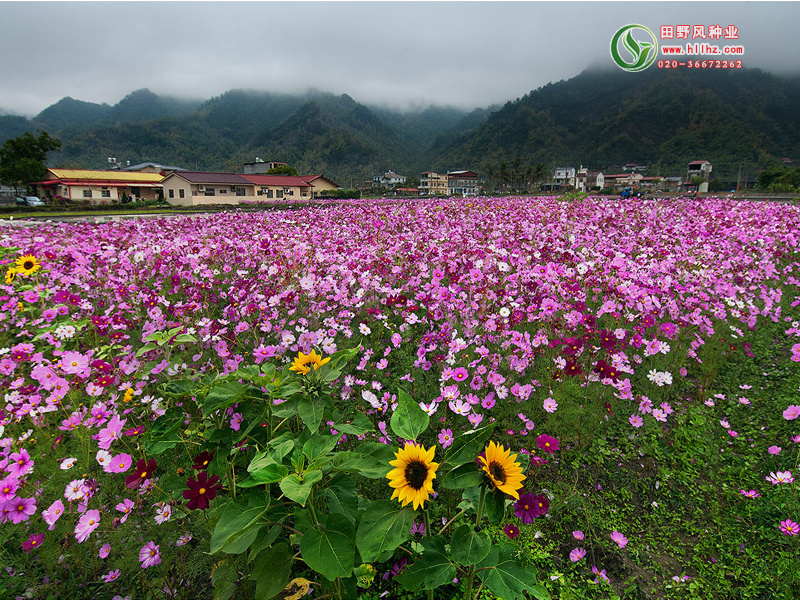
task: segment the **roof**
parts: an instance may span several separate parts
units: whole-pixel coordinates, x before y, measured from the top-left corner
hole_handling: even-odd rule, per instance
[[[318,174],[320,175],[312,175],[302,176],[303,179],[307,181],[312,183],[318,179],[323,179],[330,183],[338,188],[342,187],[337,183],[324,175]]]
[[[300,176],[268,175],[252,174],[243,175],[241,176],[251,183],[262,186],[301,187],[311,187],[312,185],[306,177]]]
[[[252,185],[253,183],[241,175],[230,173],[198,172],[183,171],[172,173],[163,178],[162,182],[171,177],[179,177],[184,179],[190,183],[197,184],[240,185]],[[162,176],[158,175],[159,179]]]
[[[710,161],[706,160],[697,160],[689,162],[689,165],[701,165],[707,163],[711,164],[710,163]]]
[[[477,178],[478,176],[477,174],[469,170],[461,170],[459,171],[448,171],[447,175],[449,177],[472,178]]]
[[[48,169],[49,173],[57,180],[84,181],[95,181],[141,183],[157,183],[161,181],[162,177],[159,173],[144,173],[113,170],[86,170],[64,169]]]
[[[152,162],[145,162],[129,166],[124,169],[124,171],[139,171],[144,168],[150,167],[165,171],[186,171],[186,169],[180,167],[163,165],[158,163]]]

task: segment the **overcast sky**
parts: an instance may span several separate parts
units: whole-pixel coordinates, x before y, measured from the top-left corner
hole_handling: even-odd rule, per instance
[[[244,2],[0,2],[0,110],[31,116],[66,96],[85,101],[114,104],[132,91],[146,87],[159,94],[206,99],[237,87],[283,92],[301,92],[311,88],[350,95],[359,102],[405,108],[443,103],[469,109],[513,100],[547,83],[573,77],[593,63],[615,68],[609,51],[612,35],[625,24],[643,24],[658,36],[661,25],[736,25],[745,54],[741,57],[744,67],[758,67],[782,74],[800,71],[800,2]]]

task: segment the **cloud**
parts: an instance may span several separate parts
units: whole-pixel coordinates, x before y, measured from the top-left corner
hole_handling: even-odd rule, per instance
[[[0,64],[0,107],[31,116],[65,96],[92,102],[115,103],[133,90],[146,87],[160,94],[204,99],[233,88],[251,88],[291,93],[313,88],[352,95],[357,101],[403,107],[426,102],[472,108],[514,99],[549,82],[572,77],[591,64],[609,60],[609,44],[614,31],[627,23],[641,23],[656,31],[661,24],[737,25],[746,51],[743,64],[783,73],[795,71],[800,42],[793,31],[800,20],[800,4],[792,2],[723,3],[497,2],[1,2],[0,19],[4,25],[0,53],[9,58]]]

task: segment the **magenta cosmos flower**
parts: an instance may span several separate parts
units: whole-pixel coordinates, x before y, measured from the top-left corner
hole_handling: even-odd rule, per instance
[[[585,548],[574,548],[570,553],[569,557],[572,562],[577,562],[581,560],[586,554]]]
[[[537,446],[544,451],[552,454],[559,449],[559,441],[556,439],[546,434],[542,434],[537,437],[536,442]]]
[[[794,420],[800,417],[800,405],[790,405],[783,413],[784,419],[789,420]]]
[[[16,524],[27,520],[36,512],[36,502],[34,498],[15,498],[6,502],[4,513],[7,511],[7,519]]]
[[[22,545],[22,549],[27,553],[29,553],[33,550],[41,545],[44,539],[44,534],[31,534],[28,539]]]
[[[78,543],[82,543],[87,540],[93,531],[99,527],[100,521],[100,514],[98,510],[89,510],[81,516],[75,528],[74,533]]]
[[[522,494],[514,505],[515,515],[525,524],[531,524],[540,513],[539,504],[535,496],[531,494]]]
[[[157,545],[152,541],[150,541],[141,548],[139,555],[139,560],[143,569],[158,565],[161,561],[159,549],[159,545]]]
[[[617,531],[613,531],[610,535],[611,539],[621,548],[624,548],[628,543],[628,539],[624,535]]]
[[[507,524],[503,530],[510,539],[513,540],[518,536],[520,532],[519,528],[512,524]]]

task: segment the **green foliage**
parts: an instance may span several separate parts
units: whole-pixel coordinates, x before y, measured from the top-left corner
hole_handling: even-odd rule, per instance
[[[280,165],[269,169],[266,173],[266,175],[278,175],[297,176],[298,172],[296,168],[292,166],[288,165]]]
[[[6,140],[0,148],[0,182],[18,188],[27,184],[43,180],[47,172],[46,162],[48,153],[59,150],[62,143],[57,139],[52,138],[47,132],[39,130],[35,136],[28,132],[16,138]]]

